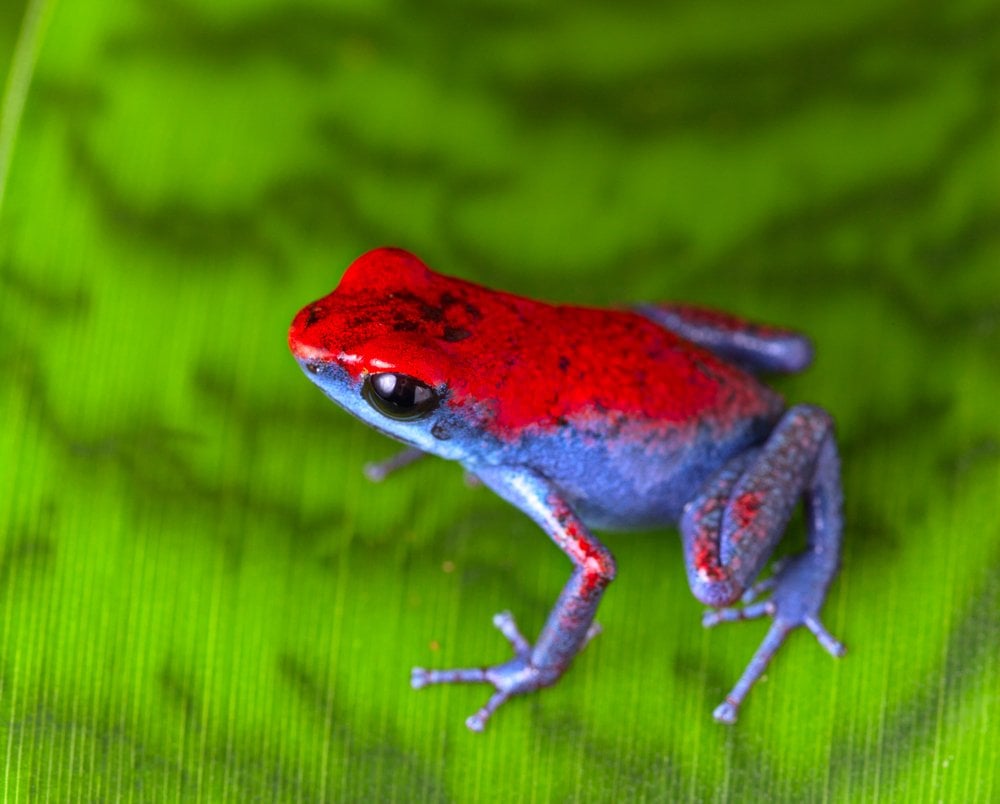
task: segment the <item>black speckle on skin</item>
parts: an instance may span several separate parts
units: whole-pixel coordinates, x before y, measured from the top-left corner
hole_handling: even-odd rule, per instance
[[[570,364],[570,359],[564,355],[559,357],[558,366],[561,371],[565,373],[568,369]]]
[[[444,315],[444,311],[441,307],[437,307],[426,302],[426,301],[410,291],[396,291],[388,295],[391,300],[399,301],[403,305],[409,305],[419,311],[419,319],[425,321],[437,322],[443,319]]]
[[[445,441],[450,439],[451,435],[445,426],[440,421],[432,427],[431,432],[433,436],[439,440]]]
[[[393,326],[393,330],[398,332],[405,331],[413,331],[418,330],[419,326],[418,322],[401,320],[402,321],[396,321]]]
[[[320,305],[313,305],[310,309],[305,325],[306,328],[311,327],[326,316],[326,309]]]
[[[471,337],[471,332],[463,328],[450,326],[445,328],[443,335],[443,340],[450,342],[456,342],[464,340]]]
[[[726,382],[725,378],[723,377],[712,368],[706,364],[703,360],[696,358],[694,363],[699,372],[711,381],[720,385],[724,385]]]
[[[482,313],[475,305],[470,302],[461,300],[449,292],[445,291],[439,298],[439,302],[442,308],[447,308],[454,305],[462,305],[469,316],[477,321],[482,319]]]
[[[627,423],[628,417],[620,413],[616,413],[609,417],[610,421],[605,432],[605,437],[613,439],[618,437],[621,433],[623,426]]]
[[[421,317],[425,320],[433,322],[438,322],[442,320],[444,316],[444,309],[424,303],[421,306]]]

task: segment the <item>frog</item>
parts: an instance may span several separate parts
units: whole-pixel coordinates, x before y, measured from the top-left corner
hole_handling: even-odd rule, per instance
[[[369,478],[380,479],[428,454],[458,462],[471,477],[528,516],[570,560],[571,573],[534,643],[525,638],[510,611],[497,614],[492,622],[510,644],[513,658],[493,665],[455,669],[412,668],[410,684],[417,689],[436,684],[475,683],[493,687],[488,701],[465,722],[472,731],[482,731],[497,709],[511,698],[555,684],[600,629],[594,618],[603,595],[616,576],[616,561],[596,532],[674,527],[679,531],[688,587],[705,609],[703,626],[767,617],[770,627],[746,668],[712,715],[719,723],[735,723],[741,705],[791,632],[804,626],[834,658],[846,650],[824,625],[819,614],[839,567],[843,524],[840,467],[833,417],[811,403],[790,405],[758,375],[802,372],[813,360],[812,341],[802,334],[700,306],[667,302],[603,308],[538,301],[438,273],[406,250],[384,246],[363,254],[349,266],[334,291],[301,309],[288,333],[291,352],[305,374],[329,399],[377,431],[407,445],[398,455],[367,467]],[[803,550],[779,561],[760,579],[801,500],[807,537]]]

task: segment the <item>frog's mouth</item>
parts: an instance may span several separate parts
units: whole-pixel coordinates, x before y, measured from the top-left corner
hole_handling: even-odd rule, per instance
[[[368,420],[361,420],[370,428],[382,435],[397,441],[415,446],[416,445],[413,441],[403,438],[397,434],[392,433],[375,424]]]
[[[340,387],[336,391],[329,387],[323,379],[331,379],[330,370],[337,370],[344,371],[343,367],[337,362],[311,359],[307,356],[297,357],[297,361],[303,371],[316,386],[322,391],[325,396],[354,417],[358,419],[380,434],[404,443],[412,442],[388,430],[354,410],[348,397],[355,398],[364,406],[371,407],[371,403],[365,398],[361,390],[363,382],[356,387],[354,382],[345,383],[346,387]],[[334,385],[340,384],[334,380]]]

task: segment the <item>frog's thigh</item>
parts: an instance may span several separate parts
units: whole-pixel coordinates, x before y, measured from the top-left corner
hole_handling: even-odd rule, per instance
[[[793,331],[747,321],[729,314],[689,305],[662,304],[658,305],[641,305],[633,309],[683,338],[701,346],[753,373],[763,372],[796,373],[811,364],[813,352],[812,344],[806,336]]]
[[[724,606],[736,601],[764,566],[782,535],[795,506],[802,495],[807,495],[809,543],[815,547],[819,541],[839,538],[839,523],[831,520],[839,515],[839,476],[835,459],[830,462],[827,445],[832,443],[832,422],[823,409],[802,405],[788,410],[763,447],[730,460],[709,482],[703,492],[686,506],[680,523],[689,583],[695,597],[710,606]],[[836,545],[831,545],[830,554],[835,561]]]

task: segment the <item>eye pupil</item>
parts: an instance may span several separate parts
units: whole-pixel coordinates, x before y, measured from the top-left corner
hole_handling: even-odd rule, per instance
[[[418,380],[407,375],[391,373],[382,373],[369,376],[361,391],[369,403],[383,414],[392,418],[405,420],[421,418],[426,415],[438,405],[438,395],[432,388]]]

